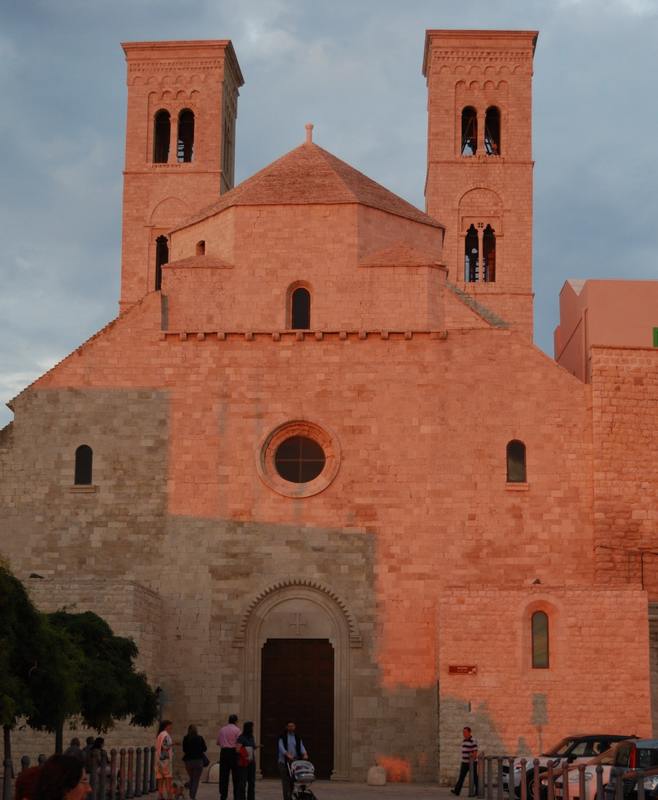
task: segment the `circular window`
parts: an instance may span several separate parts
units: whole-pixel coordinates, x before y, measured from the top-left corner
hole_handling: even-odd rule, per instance
[[[339,464],[339,449],[335,437],[316,424],[306,421],[295,421],[282,424],[268,435],[261,444],[258,455],[257,463],[260,476],[267,485],[279,493],[292,497],[306,497],[319,493],[329,485],[337,473]]]
[[[306,483],[316,478],[322,471],[326,462],[325,453],[318,442],[305,436],[291,436],[278,445],[274,458],[277,473],[284,479],[294,483]]]

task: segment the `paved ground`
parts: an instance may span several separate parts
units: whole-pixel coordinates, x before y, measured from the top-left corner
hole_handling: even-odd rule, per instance
[[[322,781],[316,781],[311,787],[318,800],[376,800],[411,800],[417,797],[438,800],[447,800],[452,797],[449,788],[425,784],[408,784],[392,783],[382,787],[373,787],[363,783],[357,783]],[[278,780],[265,779],[256,782],[256,800],[282,800],[281,785]],[[218,800],[218,784],[201,784],[197,795],[197,800]],[[465,792],[462,797],[467,800]],[[232,794],[228,793],[231,800]]]

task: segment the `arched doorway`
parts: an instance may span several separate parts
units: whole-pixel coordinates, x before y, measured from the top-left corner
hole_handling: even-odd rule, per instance
[[[361,640],[355,621],[344,602],[328,588],[311,581],[291,580],[272,585],[252,601],[243,617],[233,645],[244,648],[242,699],[242,717],[254,720],[256,731],[261,733],[265,753],[260,766],[268,774],[272,769],[277,736],[290,717],[295,721],[319,773],[325,769],[333,780],[347,780],[349,776],[350,688],[351,648],[361,646]],[[309,691],[315,681],[318,687],[316,692]],[[304,722],[309,726],[309,732],[303,729]]]
[[[330,639],[286,638],[271,637],[266,640],[261,651],[261,723],[259,740],[263,747],[260,762],[261,771],[264,777],[277,777],[277,738],[288,721],[293,721],[314,765],[317,778],[329,779],[333,773],[334,743],[334,653]],[[304,616],[298,612],[290,615],[290,626],[304,625]]]

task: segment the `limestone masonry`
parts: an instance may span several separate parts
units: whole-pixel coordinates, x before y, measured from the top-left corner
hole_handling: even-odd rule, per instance
[[[235,123],[242,73],[228,40],[125,43],[128,96],[120,315],[10,402],[16,418],[0,434],[1,550],[42,608],[94,609],[138,643],[142,667],[162,690],[163,714],[174,720],[178,735],[193,721],[210,741],[230,712],[251,720],[264,747],[260,768],[271,775],[276,734],[294,718],[320,775],[361,781],[375,763],[396,780],[447,781],[457,770],[462,725],[469,724],[486,753],[535,752],[570,732],[652,734],[658,717],[658,629],[652,603],[658,601],[658,442],[658,326],[654,284],[627,291],[623,282],[569,282],[563,291],[555,364],[533,345],[531,85],[536,31],[426,31],[424,63],[429,113],[426,212],[415,208],[314,142],[310,125],[303,143],[234,188]],[[151,742],[152,733],[118,730],[107,738],[120,743]],[[45,749],[44,740],[24,738],[16,749]]]

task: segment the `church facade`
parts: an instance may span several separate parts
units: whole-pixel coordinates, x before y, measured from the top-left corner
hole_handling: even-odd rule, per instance
[[[262,772],[272,775],[275,736],[293,718],[322,777],[362,780],[371,765],[383,764],[392,780],[447,781],[457,768],[462,726],[470,725],[486,753],[536,752],[566,734],[588,730],[650,735],[654,727],[652,605],[658,591],[650,550],[658,547],[658,449],[655,432],[658,352],[650,346],[591,346],[587,383],[549,359],[533,345],[531,88],[536,31],[430,31],[426,34],[423,70],[428,86],[428,156],[425,211],[418,210],[315,143],[310,125],[303,144],[234,187],[235,118],[242,75],[230,41],[126,43],[128,103],[120,315],[13,400],[14,421],[0,433],[1,550],[43,608],[93,608],[139,643],[143,667],[162,690],[163,713],[181,730],[194,721],[209,739],[230,712],[254,721],[263,748]]]

